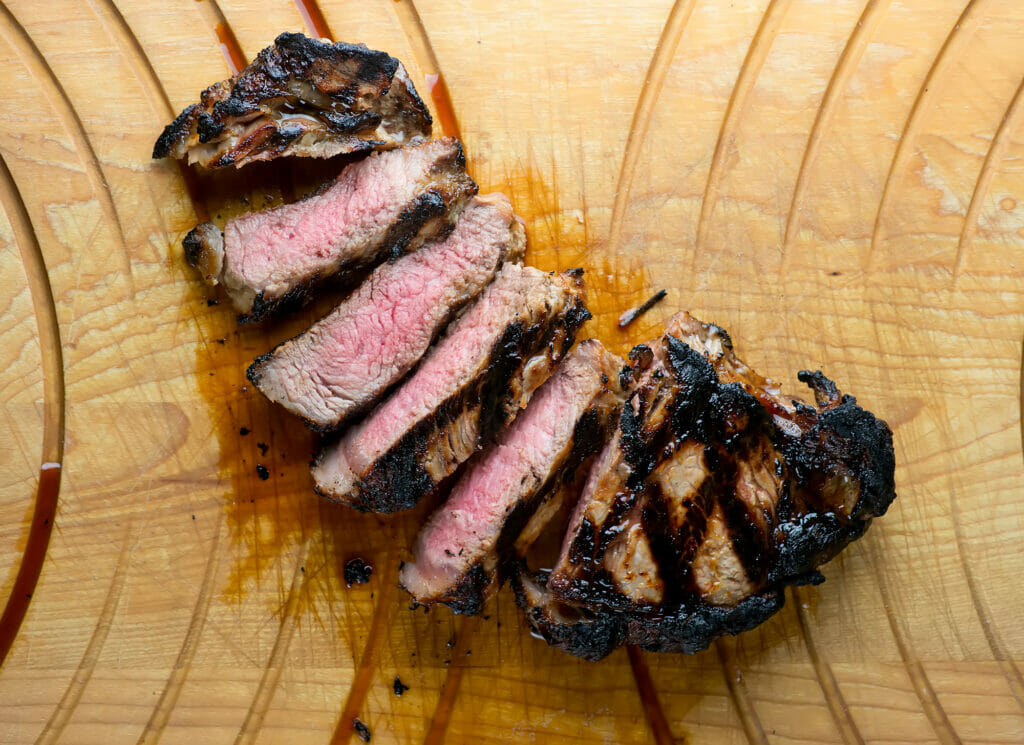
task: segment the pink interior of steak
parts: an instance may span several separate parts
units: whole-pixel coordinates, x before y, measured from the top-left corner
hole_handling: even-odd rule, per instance
[[[246,214],[228,222],[225,228],[226,284],[258,288],[270,296],[282,294],[296,284],[296,278],[310,279],[319,273],[330,274],[339,259],[339,247],[349,247],[353,250],[376,248],[379,241],[413,199],[423,191],[433,165],[457,146],[452,140],[435,140],[423,145],[377,153],[346,168],[330,188],[310,198],[271,210]],[[349,257],[356,260],[364,258],[357,254]]]
[[[540,388],[527,408],[471,468],[455,487],[444,506],[435,513],[420,534],[414,549],[415,561],[404,566],[402,576],[403,586],[419,599],[429,599],[459,580],[469,567],[495,549],[505,521],[522,499],[532,496],[564,460],[572,444],[575,425],[604,385],[602,378],[607,372],[606,353],[599,342],[584,341],[564,359],[555,375]]]
[[[443,241],[429,244],[397,261],[380,266],[344,303],[302,335],[278,348],[258,373],[260,390],[319,427],[331,427],[355,408],[363,406],[406,373],[423,354],[451,311],[483,290],[504,258],[518,260],[522,243],[508,199],[500,194],[472,200],[463,212],[453,232]]]
[[[507,263],[480,298],[437,344],[410,379],[377,408],[372,416],[349,431],[314,471],[318,481],[340,485],[351,484],[418,422],[428,416],[467,381],[475,378],[487,361],[493,347],[511,323],[536,301],[559,288],[556,279],[534,268]]]

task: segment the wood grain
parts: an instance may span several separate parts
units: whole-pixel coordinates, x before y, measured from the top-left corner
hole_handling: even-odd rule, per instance
[[[0,743],[354,742],[353,718],[367,723],[376,742],[1018,743],[1024,741],[1022,421],[1024,292],[1024,8],[1015,0],[773,0],[628,2],[600,9],[577,0],[496,7],[482,1],[222,0],[155,4],[139,0],[9,1],[0,7],[0,310],[0,610],[20,620],[0,670]],[[315,500],[305,468],[314,438],[248,388],[243,371],[252,358],[303,327],[330,303],[264,328],[241,328],[183,265],[179,240],[198,218],[280,203],[330,175],[330,164],[305,163],[195,179],[191,193],[177,166],[148,159],[154,137],[173,114],[284,30],[300,30],[386,49],[401,58],[426,97],[428,76],[446,82],[454,115],[482,190],[505,190],[528,225],[530,262],[546,269],[585,266],[594,318],[587,329],[620,352],[652,335],[668,315],[684,307],[729,327],[743,357],[796,393],[796,370],[821,368],[894,426],[899,499],[863,540],[825,567],[827,583],[790,592],[786,609],[757,630],[689,658],[620,650],[597,666],[568,658],[529,636],[508,592],[497,595],[480,621],[465,623],[443,610],[412,612],[394,573],[428,507],[394,518],[359,515]],[[40,466],[60,463],[56,522],[40,521]],[[618,315],[663,287],[669,297],[626,331],[615,328]],[[343,563],[358,554],[376,567],[369,585],[346,587]],[[26,559],[41,544],[46,550],[38,579]],[[395,675],[411,688],[400,698],[391,690]]]

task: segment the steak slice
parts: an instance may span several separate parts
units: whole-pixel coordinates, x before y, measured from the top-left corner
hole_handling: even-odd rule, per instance
[[[207,284],[222,285],[244,321],[258,320],[276,309],[302,304],[313,287],[328,280],[342,278],[346,272],[371,266],[388,257],[396,258],[446,231],[467,200],[477,192],[477,186],[466,173],[462,146],[457,140],[447,138],[376,154],[345,168],[330,187],[307,199],[265,211],[251,213],[229,220],[222,233],[208,222],[194,228],[183,241],[187,261],[200,270]]]
[[[512,420],[572,345],[579,326],[591,316],[583,302],[582,270],[550,275],[533,268],[507,263],[477,302],[446,332],[413,374],[366,419],[321,451],[312,470],[318,494],[365,511],[394,512],[412,507]]]
[[[496,194],[472,199],[445,240],[425,245],[420,250],[378,267],[362,285],[337,308],[306,331],[255,360],[246,373],[263,394],[302,419],[317,432],[330,431],[362,412],[415,365],[453,314],[484,290],[504,261],[520,261],[525,247],[525,232],[504,195]]]
[[[895,496],[892,436],[888,426],[842,394],[820,372],[799,374],[815,393],[815,407],[785,396],[736,357],[726,332],[682,313],[669,322],[666,336],[632,351],[634,388],[621,413],[617,431],[593,467],[564,539],[561,556],[548,577],[522,569],[515,586],[534,631],[565,651],[588,657],[609,651],[615,638],[656,651],[696,652],[722,633],[735,634],[759,624],[782,607],[784,586],[824,580],[816,569],[866,530],[872,518],[884,513]],[[597,633],[581,624],[599,624],[605,645],[580,643]]]
[[[605,350],[597,339],[582,341],[566,356],[553,376],[538,390],[523,413],[498,438],[496,443],[477,456],[441,508],[435,512],[416,540],[413,561],[403,565],[399,582],[422,606],[442,602],[458,613],[478,614],[490,593],[503,578],[502,566],[512,552],[522,555],[557,509],[537,510],[562,494],[564,485],[573,481],[577,467],[598,449],[622,399],[616,380],[623,361]],[[522,533],[529,523],[528,536]]]
[[[396,147],[430,135],[432,120],[399,60],[361,45],[325,42],[294,33],[283,33],[237,76],[210,86],[201,94],[200,102],[187,107],[165,128],[154,146],[153,158],[173,157],[214,169],[289,156],[326,158],[338,154]]]

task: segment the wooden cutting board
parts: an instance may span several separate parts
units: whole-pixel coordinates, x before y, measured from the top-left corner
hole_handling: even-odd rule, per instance
[[[353,717],[368,725],[374,743],[1024,742],[1024,492],[1020,401],[1024,295],[1024,7],[1019,0],[648,0],[603,6],[575,0],[521,3],[321,0],[319,9],[285,1],[8,0],[0,10],[0,609],[0,743],[354,743]],[[505,590],[477,623],[440,610],[411,612],[395,570],[423,512],[389,519],[355,514],[316,500],[306,471],[312,436],[245,386],[245,365],[315,316],[244,330],[183,265],[179,241],[198,213],[174,164],[148,158],[159,129],[207,84],[227,76],[232,54],[251,57],[283,30],[326,29],[337,38],[388,50],[405,62],[424,95],[441,73],[481,191],[504,190],[528,224],[531,262],[545,269],[585,266],[595,317],[588,330],[620,352],[649,337],[669,314],[684,307],[729,329],[743,358],[796,393],[798,369],[819,367],[894,427],[899,499],[864,539],[826,567],[826,584],[789,593],[786,609],[760,629],[691,657],[618,651],[599,665],[574,660],[531,638]],[[281,201],[327,175],[322,164],[298,163],[281,168],[249,168],[207,186],[201,199],[214,215]],[[669,298],[627,332],[614,329],[616,315],[664,287]],[[341,567],[356,555],[375,566],[370,583],[346,588]],[[392,689],[396,675],[411,688],[399,698]]]

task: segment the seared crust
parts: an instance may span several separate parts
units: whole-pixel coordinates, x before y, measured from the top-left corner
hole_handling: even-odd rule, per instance
[[[188,157],[189,161],[213,169],[290,155],[316,157],[394,147],[431,134],[431,117],[399,61],[383,52],[340,42],[331,44],[296,33],[283,33],[237,76],[210,86],[201,95],[201,103],[189,105],[165,128],[155,144],[152,157]]]
[[[782,396],[772,383],[750,370],[733,353],[731,341],[723,330],[683,314],[669,321],[667,336],[630,354],[635,366],[623,376],[638,381],[622,413],[617,436],[602,462],[607,474],[602,486],[616,498],[602,508],[601,489],[587,493],[595,507],[581,504],[554,572],[543,580],[545,609],[528,608],[527,617],[534,631],[556,646],[589,659],[614,647],[593,645],[594,636],[579,624],[602,622],[598,640],[612,639],[607,624],[616,623],[620,640],[657,651],[696,653],[721,634],[735,634],[757,625],[782,607],[784,586],[824,581],[816,569],[865,532],[872,518],[884,513],[895,496],[892,435],[887,425],[859,406],[819,372],[799,375],[814,390],[816,406]],[[621,557],[610,550],[619,535],[639,530],[648,544],[661,585],[655,602],[641,602],[622,581]],[[568,630],[553,604],[577,608]]]

